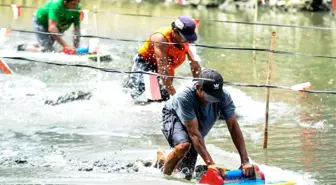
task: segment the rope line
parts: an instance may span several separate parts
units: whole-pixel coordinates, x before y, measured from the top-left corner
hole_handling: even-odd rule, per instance
[[[170,77],[178,79],[187,79],[196,80],[194,79],[213,81],[212,79],[202,78],[186,77],[178,76],[164,75],[157,73],[153,72],[141,71],[134,71],[136,72],[127,71],[112,69],[97,67],[92,66],[88,65],[78,64],[68,64],[51,62],[37,61],[39,60],[30,59],[23,57],[1,57],[6,59],[21,60],[39,63],[41,63],[59,66],[65,66],[76,67],[89,68],[99,70],[105,72],[115,73],[128,74],[136,73],[152,75],[163,77]],[[257,84],[235,83],[237,82],[225,82],[223,83],[227,85],[238,86],[253,87],[262,88],[260,87],[267,88],[274,88],[281,89],[297,91],[295,90],[294,90],[290,87],[277,85]],[[314,90],[300,90],[300,92],[314,93],[321,94],[335,94],[336,96],[336,91],[332,91]]]
[[[253,48],[239,47],[223,46],[219,46],[200,44],[192,44],[197,47],[213,49],[235,50],[248,51],[249,51],[272,52],[276,54],[288,55],[301,56],[317,58],[334,59],[336,59],[336,56],[330,56],[318,55],[310,54],[298,53],[286,51],[277,51],[268,49],[260,48]],[[90,35],[78,35],[74,34],[76,35],[71,35],[69,36],[88,38],[97,38],[107,40],[121,41],[128,42],[134,42],[138,43],[141,42],[148,42],[145,40],[123,39],[100,36]],[[32,31],[16,29],[11,29],[12,31],[26,33],[39,33],[43,34],[56,35],[62,36],[65,34],[57,33],[53,33],[36,31]],[[153,43],[169,44],[173,45],[178,43],[162,42],[155,42]]]

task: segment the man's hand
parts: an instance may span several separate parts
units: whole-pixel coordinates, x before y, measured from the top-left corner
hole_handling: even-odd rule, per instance
[[[196,61],[191,59],[190,62],[190,67],[192,74],[192,76],[196,78],[199,77],[199,76],[201,72],[201,64],[200,66],[199,62]]]
[[[67,54],[71,55],[76,54],[76,48],[73,46],[65,46],[62,51],[66,54]]]
[[[165,88],[170,95],[173,96],[176,92],[175,88],[171,85],[170,87],[165,86]]]
[[[217,171],[223,178],[224,180],[225,178],[225,174],[226,176],[225,169],[226,168],[219,166],[216,165],[216,164],[212,164],[207,166],[208,168],[209,169],[213,169]]]
[[[252,178],[250,177],[255,177],[256,175],[256,171],[253,165],[252,165],[248,163],[244,163],[246,164],[241,164],[240,169],[242,169],[243,173],[244,176],[247,177]]]

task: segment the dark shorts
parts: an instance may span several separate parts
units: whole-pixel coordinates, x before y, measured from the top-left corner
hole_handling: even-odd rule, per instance
[[[130,74],[123,85],[125,89],[129,89],[129,91],[133,99],[137,98],[145,92],[145,86],[144,77],[142,73],[134,73]],[[131,71],[134,72],[142,71],[151,72],[157,72],[157,67],[156,65],[151,63],[145,59],[140,54],[136,54],[133,59],[133,61]],[[159,85],[162,98],[164,101],[169,99],[169,95],[167,91],[166,91],[161,83]],[[158,76],[158,81],[160,81],[159,78]]]
[[[180,120],[177,115],[173,112],[168,110],[164,107],[162,111],[162,132],[169,144],[172,148],[181,143],[185,142],[192,143],[190,138],[184,125]],[[193,145],[189,151],[179,164],[177,168],[179,171],[188,177],[191,177],[193,174],[197,160],[197,158],[198,154]]]
[[[37,33],[35,33],[36,37],[40,47],[43,52],[50,52],[54,51],[53,45],[55,41],[52,36],[51,34]],[[38,21],[35,14],[33,16],[33,30],[36,32],[48,32],[48,30],[41,24]]]

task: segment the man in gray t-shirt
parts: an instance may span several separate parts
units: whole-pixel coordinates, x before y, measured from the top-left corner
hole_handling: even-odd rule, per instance
[[[173,151],[166,158],[158,157],[158,162],[163,165],[163,173],[169,175],[173,172],[174,168],[185,174],[185,179],[191,179],[197,159],[197,155],[200,154],[208,168],[216,169],[224,176],[225,171],[216,165],[212,159],[205,146],[204,139],[214,125],[220,115],[225,119],[233,141],[240,155],[241,161],[241,166],[246,176],[254,176],[253,166],[249,163],[249,159],[246,150],[243,136],[235,115],[235,106],[229,93],[223,89],[223,78],[219,73],[211,69],[203,69],[199,77],[208,80],[194,80],[192,84],[181,89],[167,101],[162,111],[162,131]]]

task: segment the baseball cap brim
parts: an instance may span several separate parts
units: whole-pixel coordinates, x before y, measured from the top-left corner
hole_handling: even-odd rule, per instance
[[[195,32],[192,34],[183,34],[179,29],[178,31],[181,37],[185,40],[189,42],[195,42],[197,39],[197,34]]]
[[[219,90],[219,91],[208,92],[204,92],[205,95],[204,96],[205,100],[209,102],[210,103],[220,102],[225,100],[225,94],[223,90]]]

